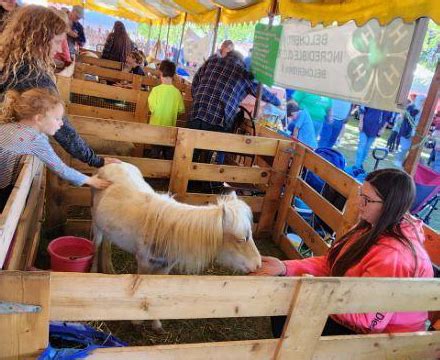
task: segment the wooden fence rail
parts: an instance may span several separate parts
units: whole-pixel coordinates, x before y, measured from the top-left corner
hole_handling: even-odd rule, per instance
[[[2,272],[0,276],[0,288],[11,290],[18,284],[29,284],[19,292],[28,302],[42,306],[42,313],[8,315],[0,317],[0,334],[10,333],[6,339],[0,337],[0,344],[7,355],[17,350],[15,340],[16,334],[10,334],[11,320],[15,319],[14,328],[19,332],[27,328],[27,338],[35,335],[27,345],[18,346],[19,355],[37,354],[48,342],[47,330],[42,330],[42,324],[48,325],[48,320],[123,320],[211,318],[287,315],[289,320],[286,324],[282,338],[232,342],[104,349],[94,351],[91,358],[110,358],[139,359],[148,355],[155,359],[177,359],[182,357],[190,359],[319,359],[361,359],[376,358],[435,359],[440,355],[440,332],[426,332],[386,335],[365,335],[320,337],[325,321],[330,314],[402,311],[424,311],[440,309],[440,281],[432,279],[335,278],[304,278],[205,276],[201,277],[184,276],[118,275],[63,273],[44,273]],[[5,291],[2,300],[12,301],[18,297],[13,291]],[[30,291],[39,283],[38,293]]]

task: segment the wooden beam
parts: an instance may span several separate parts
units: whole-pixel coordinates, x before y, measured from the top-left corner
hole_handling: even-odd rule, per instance
[[[77,116],[93,118],[109,119],[115,120],[115,119],[128,122],[132,122],[135,121],[135,115],[133,112],[116,110],[114,109],[108,109],[90,105],[86,105],[74,103],[70,103],[66,108],[69,116]]]
[[[26,156],[24,162],[24,164],[13,189],[0,216],[0,269],[3,267],[5,259],[11,243],[22,213],[25,208],[27,199],[35,174],[41,170],[42,166],[41,161],[36,158],[31,156]]]
[[[266,231],[272,231],[274,223],[280,204],[280,199],[283,187],[287,179],[287,175],[289,162],[293,155],[292,143],[289,143],[284,141],[280,141],[278,147],[270,173],[269,186],[264,198],[265,199],[261,216],[259,220],[257,232],[260,233]]]
[[[346,198],[348,197],[354,187],[358,187],[359,183],[353,178],[347,174],[343,172],[331,163],[320,156],[314,152],[310,149],[306,149],[306,152],[304,160],[304,166],[312,172],[318,176],[322,178],[334,189]]]
[[[270,179],[271,169],[268,168],[245,167],[222,165],[217,165],[197,163],[192,163],[190,167],[189,180],[214,181],[256,184],[268,184]]]
[[[288,209],[292,206],[293,199],[296,193],[297,189],[297,182],[302,170],[305,153],[305,147],[299,144],[295,144],[293,159],[288,175],[287,181],[285,187],[284,197],[282,198],[278,213],[276,220],[275,227],[273,235],[273,240],[276,244],[280,239],[281,234],[284,234]]]
[[[80,56],[79,62],[102,67],[117,70],[122,70],[123,66],[122,62],[118,62],[111,60],[86,56]]]
[[[216,203],[218,199],[218,195],[210,194],[191,193],[187,193],[178,199],[185,203],[196,205],[205,205],[209,203]],[[262,211],[263,201],[264,198],[260,196],[239,196],[239,198],[248,204],[251,208],[253,213],[259,213]]]
[[[90,118],[78,116],[71,116],[70,118],[73,125],[80,134],[94,136],[98,134],[101,139],[138,143],[155,145],[174,146],[175,144],[178,129],[173,127],[163,127],[137,123],[118,121],[106,119]]]
[[[73,79],[71,82],[70,93],[76,93],[78,94],[92,96],[100,98],[131,102],[136,103],[138,95],[138,91],[129,89],[121,88],[120,87],[116,88],[110,85],[102,84],[83,80]]]
[[[329,246],[309,224],[291,207],[288,210],[286,219],[287,223],[312,251],[315,256],[321,256],[327,254]]]
[[[211,57],[215,52],[216,46],[218,33],[219,23],[220,25],[221,11],[222,11],[221,7],[217,7],[216,11],[216,15],[213,32],[213,41],[211,51]]]
[[[302,179],[297,179],[298,187],[297,196],[301,198],[313,211],[320,218],[335,231],[338,229],[343,220],[343,216],[340,211],[318,193],[308,184]]]
[[[182,46],[185,29],[187,21],[187,12],[185,12],[184,19],[184,21],[182,25],[181,36],[179,44],[179,46],[177,58],[177,66],[179,63]]]
[[[293,244],[290,240],[285,234],[280,234],[280,238],[277,242],[278,245],[283,252],[287,257],[288,259],[292,259],[297,260],[302,259],[301,255]]]
[[[49,334],[49,311],[50,281],[48,272],[35,272],[31,273],[27,272],[10,271],[6,272],[0,272],[0,301],[42,306],[40,312],[34,313],[22,313],[0,314],[0,357],[3,359],[25,359],[35,358],[44,349],[48,346]]]
[[[332,359],[343,360],[398,359],[417,360],[421,359],[434,360],[440,357],[440,350],[437,346],[440,342],[440,332],[419,332],[415,333],[390,334],[350,336],[329,336],[320,338],[314,353],[314,360],[325,360]],[[183,344],[105,348],[95,350],[87,357],[91,360],[142,360],[149,358],[157,360],[180,359],[205,360],[209,354],[209,360],[240,359],[265,360],[271,359],[279,339],[264,339],[262,340],[255,340],[220,342],[193,344]],[[299,341],[303,340],[302,336]]]
[[[433,120],[433,117],[439,96],[440,86],[440,62],[438,62],[434,76],[429,89],[427,98],[424,105],[418,126],[417,125],[416,133],[413,138],[410,150],[404,163],[404,168],[406,172],[413,176],[417,168],[421,153],[423,149],[424,140],[428,133]]]
[[[194,151],[197,134],[185,129],[180,128],[177,135],[175,150],[171,173],[169,188],[170,192],[177,195],[178,198],[182,196],[186,193],[191,170],[191,165]]]
[[[286,315],[290,307],[290,302],[293,292],[299,281],[306,283],[306,294],[317,293],[326,305],[314,308],[306,307],[298,310],[306,314],[306,308],[312,313],[322,311],[329,314],[375,312],[380,311],[397,311],[401,312],[428,311],[440,309],[439,280],[424,278],[411,279],[391,278],[316,278],[229,276],[137,275],[117,275],[70,273],[62,273],[52,272],[51,277],[51,320],[81,321],[98,320],[131,320],[235,317]]]

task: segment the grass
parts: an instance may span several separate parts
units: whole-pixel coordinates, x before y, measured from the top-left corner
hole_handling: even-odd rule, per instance
[[[347,124],[345,128],[345,132],[340,144],[335,149],[341,152],[345,157],[348,166],[353,166],[355,162],[356,154],[359,138],[358,122],[352,118]],[[396,168],[394,162],[396,153],[389,153],[386,159],[380,162],[377,169],[386,168]],[[391,131],[388,128],[381,137],[377,138],[372,148],[377,147],[385,148]],[[372,152],[370,151],[364,165],[365,172],[369,172],[374,171],[375,161],[372,156]],[[440,232],[440,212],[438,209],[431,218],[430,226]],[[421,160],[424,164],[428,161],[429,155],[429,150],[424,149],[421,156]]]

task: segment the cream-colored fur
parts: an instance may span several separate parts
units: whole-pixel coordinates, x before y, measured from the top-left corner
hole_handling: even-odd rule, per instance
[[[218,203],[213,205],[197,206],[179,203],[167,194],[158,194],[144,181],[140,172],[135,166],[125,163],[108,165],[100,169],[99,176],[114,182],[108,189],[94,194],[93,215],[93,227],[98,247],[104,237],[124,250],[136,255],[140,273],[167,273],[173,266],[186,273],[198,273],[215,260],[221,264],[236,271],[247,272],[254,271],[261,263],[261,258],[252,237],[252,214],[249,206],[237,198],[235,194],[219,198]]]

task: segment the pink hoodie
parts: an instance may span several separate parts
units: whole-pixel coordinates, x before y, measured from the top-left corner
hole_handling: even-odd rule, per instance
[[[415,263],[414,258],[410,250],[392,237],[382,237],[376,245],[372,247],[362,260],[346,272],[345,276],[352,277],[433,277],[433,268],[428,255],[423,246],[424,239],[425,239],[422,227],[423,222],[411,218],[412,225],[409,221],[402,222],[402,231],[406,237],[412,241],[417,255],[417,269],[414,276]],[[387,333],[425,331],[425,322],[428,317],[427,312],[397,312],[393,313],[378,312],[374,313],[330,315],[335,321],[359,333]],[[284,261],[287,269],[286,276],[296,276],[306,274],[310,274],[314,276],[330,276],[330,269],[327,262],[327,255],[299,260],[292,260]]]

